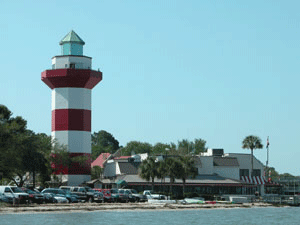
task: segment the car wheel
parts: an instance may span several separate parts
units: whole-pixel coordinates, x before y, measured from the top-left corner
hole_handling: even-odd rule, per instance
[[[135,202],[140,202],[140,199],[138,198],[137,197]]]

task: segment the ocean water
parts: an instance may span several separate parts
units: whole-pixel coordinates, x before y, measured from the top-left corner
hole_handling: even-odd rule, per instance
[[[141,211],[137,210],[133,211],[100,211],[86,212],[36,213],[0,214],[0,224],[3,225],[12,224],[41,225],[45,224],[50,225],[82,225],[86,224],[90,225],[94,224],[139,225],[149,224],[154,225],[158,224],[163,225],[167,224],[174,225],[178,224],[182,225],[199,224],[213,224],[224,225],[247,224],[264,224],[262,225],[271,224],[300,224],[300,207],[292,207],[272,208],[246,208],[224,209],[179,210],[147,211]]]

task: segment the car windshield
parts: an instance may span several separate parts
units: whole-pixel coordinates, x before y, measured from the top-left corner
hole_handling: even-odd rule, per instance
[[[29,189],[27,189],[24,191],[30,194],[37,194],[35,192]]]
[[[130,191],[135,194],[137,194],[137,191],[133,189]]]
[[[49,189],[47,190],[46,190],[43,192],[48,193],[60,194],[65,195],[66,194],[63,190],[59,189]]]
[[[11,187],[11,190],[15,193],[24,193],[20,188],[16,187]]]

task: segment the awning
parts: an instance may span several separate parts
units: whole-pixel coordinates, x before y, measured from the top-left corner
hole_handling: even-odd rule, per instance
[[[241,176],[240,179],[245,182],[247,183],[259,185],[265,184],[265,180],[263,176],[252,176],[254,177],[248,176]]]
[[[128,183],[124,180],[119,180],[115,182],[119,187],[122,186],[126,186],[127,184]]]

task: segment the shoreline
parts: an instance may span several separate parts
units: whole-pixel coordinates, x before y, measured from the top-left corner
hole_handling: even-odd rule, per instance
[[[4,206],[0,207],[0,214],[29,213],[55,213],[62,212],[60,213],[73,212],[78,212],[107,211],[132,211],[136,210],[141,211],[145,211],[152,210],[156,211],[169,210],[192,210],[215,209],[230,209],[239,208],[278,207],[288,207],[284,205],[280,205],[280,206],[267,203],[254,203],[232,204],[225,204],[221,203],[211,204],[172,204],[160,203],[156,204],[142,203],[129,203],[125,204],[119,203],[77,203],[73,204],[43,204],[39,205],[35,204],[26,206],[22,205],[18,206]]]

